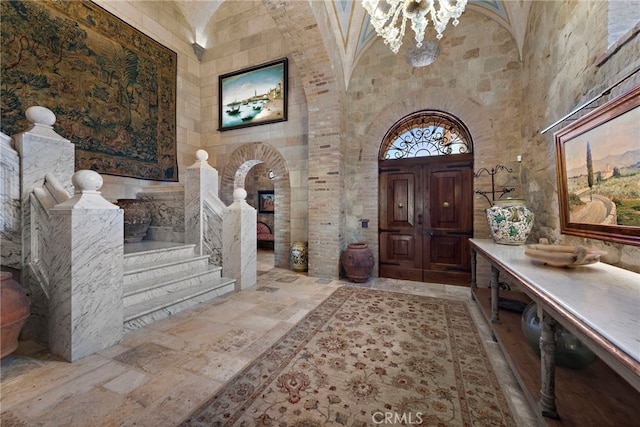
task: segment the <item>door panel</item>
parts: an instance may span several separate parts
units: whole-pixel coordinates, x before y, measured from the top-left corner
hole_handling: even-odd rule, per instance
[[[394,169],[380,169],[380,276],[430,282],[470,284],[469,238],[473,236],[473,216],[472,163],[463,164],[448,162],[441,158],[423,158],[408,162],[393,162]]]
[[[380,217],[380,275],[384,277],[392,277],[413,280],[422,280],[422,240],[420,230],[416,226],[416,195],[420,190],[421,170],[410,167],[388,171],[380,170],[380,204],[381,208]]]
[[[390,215],[388,218],[388,225],[390,228],[397,227],[414,227],[415,207],[415,198],[416,180],[417,176],[413,173],[399,174],[393,173],[388,176],[388,193],[390,196],[388,200],[388,211]]]

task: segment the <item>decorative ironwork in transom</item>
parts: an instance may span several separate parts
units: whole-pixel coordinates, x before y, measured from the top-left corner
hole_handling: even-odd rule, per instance
[[[470,134],[465,125],[454,116],[444,112],[435,110],[423,110],[405,117],[397,122],[385,135],[379,154],[379,160],[389,160],[420,157],[462,154],[472,152],[472,142]]]

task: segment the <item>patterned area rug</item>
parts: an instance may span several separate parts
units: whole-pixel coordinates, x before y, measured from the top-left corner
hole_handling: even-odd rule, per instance
[[[342,287],[337,290],[271,348],[267,350],[185,420],[181,426],[357,426],[390,425],[458,426],[510,426],[515,425],[504,396],[467,307],[463,302],[352,287]]]

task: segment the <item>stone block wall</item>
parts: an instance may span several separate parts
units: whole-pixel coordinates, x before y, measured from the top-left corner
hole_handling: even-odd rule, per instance
[[[259,143],[267,144],[277,150],[286,161],[285,168],[277,178],[277,182],[283,182],[287,192],[276,191],[277,200],[289,200],[290,211],[281,210],[278,214],[281,220],[280,230],[273,230],[278,234],[288,233],[283,244],[288,250],[291,240],[308,240],[307,215],[308,208],[307,159],[307,105],[299,72],[267,8],[259,1],[238,2],[226,2],[218,9],[210,25],[210,44],[203,58],[201,85],[203,124],[203,148],[210,153],[209,163],[220,171],[222,180],[226,177],[224,171],[236,152],[243,146]],[[218,75],[230,72],[278,59],[289,56],[288,81],[288,120],[284,122],[218,132]],[[227,203],[231,202],[231,190],[222,182],[220,198]],[[245,160],[261,160],[266,168],[276,168],[270,155],[264,158],[246,158]]]
[[[554,243],[577,244],[598,247],[607,251],[606,262],[635,271],[640,271],[640,247],[616,244],[602,240],[586,239],[563,235],[560,230],[554,133],[569,122],[561,123],[545,134],[540,133],[546,128],[627,76],[640,65],[640,37],[632,37],[616,51],[608,50],[607,31],[607,2],[595,1],[574,2],[535,2],[532,7],[524,50],[523,99],[522,131],[523,137],[523,150],[526,168],[522,171],[528,178],[525,187],[527,199],[536,212],[536,221],[532,236],[535,241],[540,237],[546,237]],[[599,102],[611,99],[640,82],[640,75],[636,73]],[[583,112],[570,117],[574,119],[580,117]]]
[[[513,169],[513,173],[496,174],[497,184],[516,188],[514,195],[523,197],[521,190],[520,164],[515,159],[521,153],[521,90],[520,79],[522,68],[516,44],[509,33],[497,23],[474,11],[467,11],[457,27],[448,28],[442,41],[440,57],[428,67],[414,68],[405,62],[405,55],[411,44],[407,39],[398,54],[394,55],[381,40],[377,40],[363,55],[353,73],[347,94],[346,113],[348,120],[346,136],[347,155],[346,198],[347,243],[366,240],[378,260],[378,154],[384,135],[393,124],[408,114],[425,109],[432,109],[446,111],[460,118],[468,127],[472,135],[475,161],[474,170],[502,164]],[[475,237],[490,238],[484,210],[489,204],[480,195],[474,198],[474,221]],[[475,181],[474,189],[490,189],[490,179],[486,176]],[[361,228],[361,219],[370,219],[368,228]],[[477,38],[478,32],[492,37]]]

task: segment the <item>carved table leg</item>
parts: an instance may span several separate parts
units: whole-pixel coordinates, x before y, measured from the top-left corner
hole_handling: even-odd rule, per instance
[[[541,412],[544,417],[555,418],[559,418],[556,408],[555,401],[555,360],[556,344],[555,337],[556,321],[543,310],[539,310],[539,316],[541,313],[541,335],[539,343],[541,352],[541,387],[539,404]]]
[[[477,261],[477,252],[476,250],[472,248],[471,251],[471,286],[470,284],[471,290],[471,294],[472,300],[476,301],[475,300],[474,290],[477,289],[477,275],[476,271]]]
[[[490,282],[491,292],[491,308],[492,312],[491,323],[499,323],[500,321],[498,308],[499,292],[499,270],[492,265],[491,268],[491,278]]]

